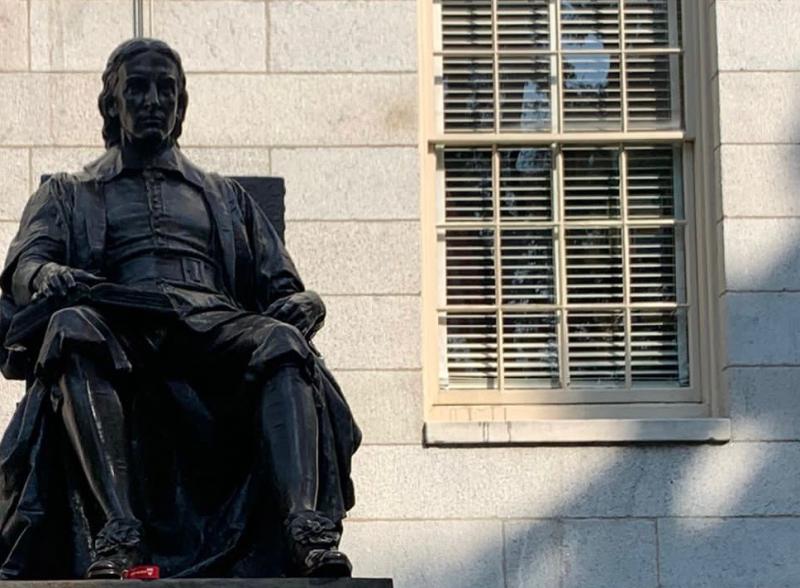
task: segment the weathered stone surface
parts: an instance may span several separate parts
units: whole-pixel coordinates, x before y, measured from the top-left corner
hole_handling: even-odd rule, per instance
[[[416,220],[419,216],[419,189],[418,156],[416,148],[345,148],[273,149],[272,154],[272,174],[285,177],[287,186],[286,205],[286,219],[327,220],[392,219]]]
[[[376,522],[346,521],[341,548],[354,561],[354,570],[357,575],[392,577],[397,588],[500,588],[504,587],[502,560],[503,543],[501,522],[497,521],[436,521]]]
[[[0,377],[0,431],[5,431],[16,407],[17,402],[21,399],[25,391],[25,383],[22,381],[11,381]],[[4,242],[3,247],[3,253],[4,255],[6,245]]]
[[[222,71],[227,72],[250,71],[266,71],[266,16],[264,3],[245,0],[156,0],[152,6],[152,30],[155,37],[165,40],[179,52],[186,71]]]
[[[0,71],[16,71],[28,69],[29,64],[28,51],[28,9],[26,0],[6,0],[0,4]]]
[[[421,373],[417,371],[338,371],[334,374],[342,388],[356,420],[363,432],[365,445],[388,444],[420,444],[422,432],[423,405]]]
[[[800,518],[734,519],[701,518],[697,519],[665,519],[658,522],[661,586],[668,588],[720,588],[751,588],[757,586],[795,588],[800,577],[800,560],[796,557],[800,547]]]
[[[273,85],[267,76],[240,74],[189,74],[187,81],[187,88],[190,98],[181,145],[186,146],[207,146],[212,147],[235,146],[267,146],[273,139],[272,122],[276,115],[272,107],[274,91]]]
[[[418,369],[420,365],[420,331],[419,298],[415,296],[328,296],[325,300],[328,310],[325,327],[315,339],[329,367],[336,369],[378,370],[389,369]]]
[[[108,0],[31,0],[30,10],[31,42],[31,69],[38,71],[89,71],[102,72],[111,51],[121,42],[131,37],[133,32],[133,13],[130,3]]]
[[[418,294],[420,289],[419,222],[312,222],[294,221],[287,224],[286,243],[306,285],[322,294]]]
[[[190,147],[182,150],[190,160],[205,170],[226,175],[239,175],[270,176],[270,153],[268,148],[194,148]]]
[[[770,219],[725,219],[724,227],[725,276],[728,290],[772,290],[800,290],[800,249],[797,244],[800,240],[800,218]]]
[[[273,75],[269,80],[271,100],[267,107],[274,143],[279,146],[362,145],[415,145],[417,128],[417,77],[412,74],[350,74],[337,76],[325,75]]]
[[[735,443],[719,446],[586,447],[499,448],[477,451],[472,448],[427,449],[413,446],[367,446],[354,458],[354,474],[359,497],[352,516],[363,519],[504,518],[706,516],[794,515],[800,512],[800,443]]]
[[[416,69],[416,7],[413,2],[389,0],[298,1],[292,0],[270,2],[270,45],[271,67],[272,71],[297,71],[301,72],[324,71],[412,71]]]
[[[723,145],[720,152],[722,187],[722,202],[725,216],[800,216],[800,201],[797,197],[797,187],[800,183],[800,171],[796,164],[800,159],[800,148],[796,145]]]
[[[728,363],[736,365],[800,365],[800,314],[798,310],[800,302],[800,293],[746,293],[728,292],[721,299],[727,310],[726,332]]]
[[[717,27],[719,54],[719,67],[723,70],[797,70],[800,63],[800,13],[797,9],[796,0],[771,0],[767,3],[760,0],[738,0],[734,2],[725,1],[716,3]]]
[[[733,421],[733,435],[735,440],[800,440],[800,389],[797,384],[800,379],[800,368],[781,367],[779,368],[734,368],[727,370],[728,389],[730,393],[731,417]]]
[[[800,93],[800,72],[741,73],[733,72],[719,72],[720,122],[721,143],[800,143],[800,119],[797,115],[797,97]],[[769,107],[763,108],[766,103]]]
[[[29,183],[28,179],[29,153],[27,149],[7,148],[0,148],[0,220],[18,220],[29,195]]]
[[[600,587],[619,588],[645,588],[658,586],[656,567],[656,535],[654,522],[646,520],[546,520],[516,521],[505,524],[506,564],[506,585],[510,588],[524,588],[530,586],[560,586],[564,588]]]

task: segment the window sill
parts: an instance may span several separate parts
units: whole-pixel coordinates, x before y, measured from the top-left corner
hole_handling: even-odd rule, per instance
[[[423,433],[424,445],[433,447],[448,446],[489,446],[569,444],[654,443],[725,443],[731,439],[731,424],[728,418],[664,418],[660,419],[581,419],[481,422],[426,422]]]

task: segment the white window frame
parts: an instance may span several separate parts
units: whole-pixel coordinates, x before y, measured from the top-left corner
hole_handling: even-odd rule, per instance
[[[425,408],[425,443],[433,445],[463,444],[566,443],[648,441],[728,441],[731,433],[720,365],[724,353],[718,296],[722,281],[721,246],[718,224],[718,186],[714,172],[715,122],[717,118],[714,63],[715,39],[707,1],[683,0],[684,131],[533,133],[441,133],[437,128],[437,114],[442,98],[437,92],[434,49],[437,26],[435,0],[418,0],[420,138],[422,257],[422,355]],[[577,391],[565,398],[562,391],[534,390],[521,395],[504,395],[494,391],[449,392],[439,389],[439,305],[442,279],[437,242],[437,146],[511,144],[539,145],[564,144],[620,144],[635,138],[647,143],[683,143],[685,199],[687,210],[687,230],[686,276],[690,305],[695,314],[690,331],[691,388],[683,401],[659,402],[632,402],[609,389],[603,402],[592,402],[592,396]]]

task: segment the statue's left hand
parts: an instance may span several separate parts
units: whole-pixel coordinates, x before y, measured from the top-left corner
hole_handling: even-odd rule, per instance
[[[303,291],[278,299],[269,306],[265,312],[266,315],[294,326],[310,339],[322,325],[326,312],[325,305],[317,293],[312,291]]]

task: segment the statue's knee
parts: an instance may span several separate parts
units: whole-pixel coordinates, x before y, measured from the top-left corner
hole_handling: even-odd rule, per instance
[[[63,333],[68,333],[72,332],[81,333],[92,327],[92,319],[97,320],[95,313],[91,308],[83,306],[75,306],[61,309],[57,311],[52,315],[48,324],[48,330]]]

